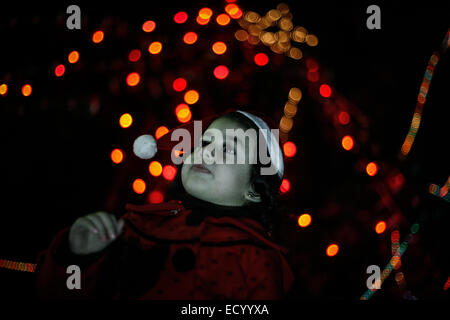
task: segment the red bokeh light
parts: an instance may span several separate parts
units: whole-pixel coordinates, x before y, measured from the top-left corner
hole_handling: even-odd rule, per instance
[[[214,70],[214,75],[216,78],[221,80],[226,78],[229,74],[229,71],[227,67],[222,65],[221,66],[217,66]]]
[[[164,200],[164,196],[162,192],[157,190],[152,190],[148,195],[148,201],[151,203],[155,204],[162,203]]]
[[[186,12],[180,11],[174,15],[174,19],[175,23],[180,24],[181,24],[187,21],[188,17],[188,14]]]
[[[296,154],[297,150],[296,146],[293,142],[287,141],[289,142],[284,143],[283,148],[284,153],[286,157],[292,157]]]
[[[173,83],[173,89],[178,92],[180,92],[184,90],[186,88],[187,84],[186,80],[183,78],[177,78]]]
[[[283,179],[280,187],[280,191],[283,193],[285,193],[289,191],[291,186],[289,181],[287,179]]]
[[[331,96],[332,92],[331,87],[326,84],[322,84],[320,87],[319,92],[320,90],[320,94],[322,97],[329,98]]]
[[[345,125],[349,124],[350,120],[350,116],[347,112],[343,111],[341,111],[338,116],[338,118],[339,122],[343,125]]]
[[[268,56],[266,54],[262,53],[259,53],[254,56],[254,62],[259,66],[263,66],[268,64],[269,60]]]
[[[175,178],[177,172],[177,168],[171,165],[167,165],[165,166],[164,166],[162,174],[165,179],[171,181]]]
[[[65,66],[62,64],[58,65],[55,69],[55,74],[57,77],[61,77],[65,72]]]
[[[131,50],[128,57],[131,62],[136,62],[140,59],[141,55],[141,53],[139,49],[134,49],[132,50]]]

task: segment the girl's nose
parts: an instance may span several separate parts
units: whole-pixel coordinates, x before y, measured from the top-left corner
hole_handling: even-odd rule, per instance
[[[202,152],[203,154],[203,158],[205,162],[209,164],[213,164],[215,151],[214,150],[213,144],[211,144],[203,148]]]

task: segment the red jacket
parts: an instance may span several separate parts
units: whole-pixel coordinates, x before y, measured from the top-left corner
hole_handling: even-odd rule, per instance
[[[126,207],[127,212],[122,218],[126,221],[122,235],[105,249],[98,253],[82,256],[72,254],[68,248],[67,239],[69,228],[60,231],[52,241],[49,248],[39,254],[36,271],[37,275],[36,287],[38,295],[43,298],[100,298],[104,297],[116,299],[165,299],[170,300],[189,299],[282,299],[293,284],[294,277],[285,257],[287,249],[276,244],[266,237],[262,226],[257,220],[246,217],[220,217],[206,216],[198,225],[188,225],[186,221],[192,210],[185,208],[179,200],[160,204],[136,205],[129,204]],[[81,289],[67,289],[66,280],[71,274],[66,273],[67,266],[77,264],[81,270]]]

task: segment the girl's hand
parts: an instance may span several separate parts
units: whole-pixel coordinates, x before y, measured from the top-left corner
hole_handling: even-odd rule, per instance
[[[125,222],[121,219],[117,220],[114,215],[103,212],[97,212],[78,218],[72,225],[69,232],[69,246],[71,251],[76,254],[84,255],[98,252],[102,250],[115,240],[122,231]]]

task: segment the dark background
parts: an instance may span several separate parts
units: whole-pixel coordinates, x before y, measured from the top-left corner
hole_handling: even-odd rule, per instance
[[[202,6],[223,10],[225,1],[176,1],[146,4],[128,1],[121,4],[80,2],[83,20],[81,31],[67,30],[65,24],[67,4],[6,6],[0,12],[0,83],[8,83],[8,95],[0,98],[2,150],[1,155],[1,189],[0,258],[33,263],[37,252],[46,248],[56,232],[74,221],[77,217],[102,209],[121,215],[127,202],[144,203],[145,197],[134,194],[129,184],[138,176],[146,177],[150,188],[166,189],[168,183],[161,178],[150,178],[145,163],[132,156],[132,143],[139,134],[153,132],[159,125],[178,126],[173,110],[181,97],[165,90],[166,79],[183,74],[201,94],[199,105],[192,108],[194,120],[235,106],[238,101],[279,120],[290,88],[296,86],[302,89],[304,95],[290,137],[298,146],[297,156],[286,161],[286,177],[292,182],[292,189],[285,197],[293,216],[309,211],[314,219],[311,226],[300,231],[294,219],[287,217],[277,233],[280,242],[292,249],[290,260],[298,280],[291,294],[292,298],[315,298],[358,299],[365,290],[366,267],[374,263],[383,268],[390,259],[390,231],[399,228],[402,240],[413,223],[421,221],[420,232],[401,260],[408,288],[399,288],[391,275],[373,299],[402,299],[406,290],[420,299],[449,297],[443,286],[448,276],[449,216],[448,203],[428,193],[428,183],[443,185],[449,175],[447,154],[448,102],[448,57],[443,56],[436,69],[424,109],[422,124],[407,161],[399,161],[397,155],[409,127],[423,75],[431,54],[439,48],[447,30],[449,6],[441,2],[404,3],[366,2],[351,3],[312,1],[286,1],[292,10],[294,24],[303,26],[320,38],[318,47],[300,46],[305,58],[299,61],[277,57],[262,45],[244,49],[232,36],[239,27],[235,21],[225,28],[174,24],[172,16],[182,9],[190,14],[190,21]],[[344,152],[339,146],[340,139],[332,122],[323,111],[324,100],[308,93],[304,60],[309,57],[318,61],[323,79],[332,86],[334,94],[344,97],[366,117],[369,128],[352,127],[354,137],[364,131],[368,141],[360,144],[359,154]],[[373,210],[380,197],[372,188],[373,179],[357,170],[360,159],[375,161],[384,165],[375,179],[381,180],[388,169],[397,168],[406,178],[405,186],[394,198],[401,211],[401,219],[382,235],[376,235],[372,228],[379,219],[388,220],[393,214],[387,210]],[[33,274],[1,269],[0,286],[2,295],[16,297],[33,297]],[[218,62],[243,71],[244,82],[221,82],[211,78],[211,71]],[[215,60],[204,53],[215,38],[228,41],[230,53]],[[266,52],[272,61],[282,63],[259,69],[249,62],[245,52]],[[366,9],[372,3],[381,7],[381,30],[368,30]],[[237,1],[242,8],[263,14],[276,6],[279,2]],[[179,40],[185,31],[197,31],[200,37],[196,51],[184,48]],[[144,48],[154,39],[164,42],[162,57],[149,57]],[[116,147],[124,148],[128,160],[118,167],[110,161],[110,151]],[[140,71],[144,78],[137,88],[128,88],[123,80],[130,71]],[[118,118],[124,111],[134,114],[134,125],[126,131],[118,126]],[[143,48],[143,63],[134,65],[126,59],[132,48]],[[146,19],[156,20],[158,28],[151,34],[144,34],[140,28]],[[325,255],[326,246],[332,242],[340,243],[340,253],[331,259]],[[98,46],[89,41],[92,33],[101,28],[105,31],[105,40]],[[67,54],[73,50],[80,50],[80,61],[73,66],[66,63]],[[23,97],[19,90],[24,83],[31,83],[34,91],[30,97]],[[59,79],[53,75],[54,66],[65,63],[66,73]]]

